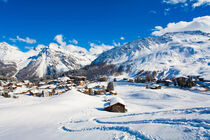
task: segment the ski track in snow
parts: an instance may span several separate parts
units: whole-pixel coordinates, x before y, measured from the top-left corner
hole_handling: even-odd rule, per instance
[[[163,118],[152,119],[129,121],[121,121],[123,122],[117,121],[103,121],[100,119],[111,119],[120,120],[120,118],[125,117],[132,117],[136,116],[137,117],[143,115],[153,115],[161,113],[172,115],[177,114],[191,114],[195,113],[202,114],[210,114],[210,107],[198,107],[198,108],[178,109],[171,110],[167,111],[147,112],[141,113],[136,113],[124,115],[102,118],[96,119],[98,118],[94,118],[90,120],[86,120],[72,121],[67,123],[70,124],[79,124],[81,127],[83,123],[92,121],[98,125],[102,125],[103,126],[99,126],[90,128],[84,128],[76,130],[68,128],[65,125],[61,127],[62,130],[68,132],[72,132],[70,133],[76,132],[95,131],[95,130],[104,131],[118,131],[125,132],[132,136],[133,136],[137,139],[156,139],[151,136],[147,135],[146,135],[140,130],[134,130],[129,127],[125,126],[125,125],[132,124],[134,125],[145,124],[153,124],[170,125],[185,126],[189,126],[195,128],[202,128],[207,131],[206,133],[205,131],[205,137],[210,138],[210,135],[207,133],[210,129],[210,119],[195,119],[177,118],[179,119]],[[119,126],[113,126],[114,125],[120,125]],[[124,126],[120,126],[121,125],[123,125],[124,125]]]
[[[109,126],[111,127],[103,126],[90,128],[86,128],[78,130],[76,130],[68,129],[67,127],[63,126],[62,129],[67,132],[78,132],[91,131],[95,130],[106,131],[115,131],[113,130],[118,131],[125,132],[133,136],[135,136],[135,138],[140,139],[149,140],[152,139],[146,136],[140,132],[135,130],[133,130],[129,127],[119,126]]]

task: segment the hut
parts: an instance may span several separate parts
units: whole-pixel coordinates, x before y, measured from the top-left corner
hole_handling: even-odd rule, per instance
[[[16,87],[22,87],[23,86],[22,83],[18,83],[17,82]]]
[[[100,77],[96,80],[98,81],[101,82],[105,82],[109,79],[106,77]]]
[[[105,95],[106,94],[106,90],[104,89],[97,89],[99,90],[95,90],[94,93],[96,95]]]
[[[109,103],[105,104],[105,110],[111,112],[119,112],[123,113],[127,112],[126,106],[124,102],[121,98],[113,97],[115,98],[111,98]]]
[[[157,84],[149,84],[151,85],[147,85],[146,88],[147,89],[161,89],[161,86]]]

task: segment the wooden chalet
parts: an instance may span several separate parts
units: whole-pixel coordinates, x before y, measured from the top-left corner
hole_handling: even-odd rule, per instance
[[[113,97],[115,98],[112,98],[108,101],[110,102],[105,104],[105,108],[103,108],[107,111],[112,112],[116,112],[123,113],[127,112],[126,106],[124,102],[121,98]]]

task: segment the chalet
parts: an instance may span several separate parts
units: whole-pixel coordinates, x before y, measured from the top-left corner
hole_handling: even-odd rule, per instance
[[[124,102],[121,98],[113,97],[115,98],[111,98],[108,104],[107,102],[105,105],[105,108],[103,108],[107,111],[112,112],[119,112],[123,113],[127,112],[126,106]]]
[[[28,91],[23,91],[19,94],[28,94],[30,92]]]
[[[22,87],[23,86],[22,83],[18,83],[17,82],[16,87]]]
[[[71,79],[68,77],[61,77],[57,79],[59,80],[57,81],[61,82],[65,82]]]
[[[134,79],[129,79],[128,81],[133,83],[134,81]]]
[[[73,80],[80,81],[87,81],[87,78],[83,76],[78,76],[73,78],[75,79]]]
[[[117,92],[112,91],[108,92],[112,95],[117,95]]]
[[[7,85],[3,85],[3,88],[6,89],[10,86]]]
[[[56,90],[57,95],[61,95],[61,94],[65,93],[65,89],[58,89],[60,90]]]
[[[25,84],[29,84],[31,82],[28,80],[24,80],[23,83]]]
[[[106,90],[104,89],[99,89],[93,92],[95,93],[93,94],[98,95],[105,95],[106,94]]]
[[[38,84],[38,88],[39,87],[43,86],[48,84],[45,82],[39,82]]]
[[[34,90],[29,90],[30,95],[35,96],[41,96],[42,95],[42,91],[41,90],[33,89]]]
[[[128,78],[123,78],[124,81],[128,81]]]
[[[105,82],[109,79],[106,77],[101,77],[97,79],[97,81],[101,82]]]
[[[170,84],[171,82],[172,84],[172,80],[166,79],[168,80],[157,80],[157,84],[160,84],[161,83],[165,85],[165,86],[169,86]]]
[[[161,89],[161,86],[156,84],[150,84],[152,85],[148,85],[147,84],[146,89]]]
[[[30,87],[34,90],[39,88],[37,86],[34,86]]]

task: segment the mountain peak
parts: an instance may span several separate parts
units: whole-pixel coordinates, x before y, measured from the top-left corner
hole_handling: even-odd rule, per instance
[[[125,71],[128,71],[131,75],[136,74],[141,70],[148,71],[165,71],[166,75],[170,76],[175,75],[210,75],[209,69],[209,65],[210,57],[209,58],[210,50],[209,46],[210,44],[210,37],[208,33],[204,33],[200,31],[189,31],[185,32],[180,32],[168,33],[162,36],[158,37],[150,37],[127,43],[119,47],[113,48],[113,49],[103,53],[96,59],[91,64],[104,63],[113,64],[119,67],[123,67]],[[194,71],[191,70],[194,69]]]

